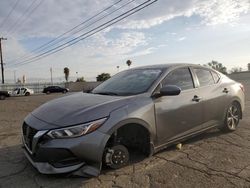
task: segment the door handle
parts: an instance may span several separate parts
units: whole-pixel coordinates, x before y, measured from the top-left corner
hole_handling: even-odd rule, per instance
[[[223,92],[225,93],[229,93],[229,90],[226,88],[224,88]]]
[[[196,102],[200,102],[200,101],[202,98],[196,95],[195,95],[192,100],[192,101]]]

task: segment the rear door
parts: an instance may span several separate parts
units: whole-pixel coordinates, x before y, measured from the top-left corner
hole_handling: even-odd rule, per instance
[[[57,92],[56,87],[57,86],[51,86],[51,88],[49,89],[51,93],[53,93]]]
[[[59,86],[55,86],[55,92],[62,92],[62,90]]]
[[[161,84],[162,86],[167,85],[175,85],[181,88],[181,93],[177,96],[164,96],[154,99],[155,107],[155,114],[157,129],[158,143],[159,145],[164,144],[189,134],[194,131],[197,130],[202,123],[202,106],[199,99],[200,94],[196,88],[195,83],[190,70],[188,67],[176,69],[169,73],[164,79]]]
[[[220,123],[223,121],[224,113],[226,106],[226,93],[222,87],[221,87],[219,75],[215,72],[209,69],[203,68],[193,68],[193,73],[197,76],[199,88],[202,97],[203,109],[204,112],[203,117],[203,123],[207,126]]]

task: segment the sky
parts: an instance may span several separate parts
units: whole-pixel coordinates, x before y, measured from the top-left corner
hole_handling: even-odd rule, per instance
[[[87,32],[147,0],[76,0],[72,1],[64,0],[1,0],[0,5],[0,37],[6,37],[7,40],[2,41],[3,55],[5,66],[5,77],[8,82],[14,82],[14,72],[17,79],[25,75],[28,82],[50,81],[50,68],[52,68],[53,77],[55,81],[64,81],[63,67],[68,67],[70,71],[70,80],[74,81],[78,77],[83,77],[88,81],[94,81],[97,75],[106,72],[113,75],[120,71],[127,69],[126,60],[131,59],[133,67],[155,64],[174,63],[184,63],[205,64],[213,60],[220,62],[230,70],[235,67],[241,67],[245,71],[250,60],[250,0],[159,0],[135,14],[81,41],[58,52],[31,63],[27,63],[29,59],[45,51],[33,51],[42,45],[56,38],[82,22],[86,22],[73,33],[68,33],[62,37],[64,42]],[[109,8],[90,21],[86,21],[103,10]],[[56,46],[52,45],[43,49],[46,51]]]

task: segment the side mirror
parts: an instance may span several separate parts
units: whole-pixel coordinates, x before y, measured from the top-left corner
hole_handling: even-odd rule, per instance
[[[160,92],[161,96],[176,96],[180,94],[181,92],[181,88],[177,87],[179,86],[171,85],[167,85],[163,87],[160,89]]]

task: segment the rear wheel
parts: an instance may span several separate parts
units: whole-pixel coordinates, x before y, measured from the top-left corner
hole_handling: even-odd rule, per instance
[[[30,94],[31,93],[27,92],[26,91],[25,96],[29,96]]]
[[[104,162],[106,166],[108,166],[113,169],[118,169],[122,167],[127,165],[129,161],[129,154],[128,150],[125,146],[121,145],[116,145],[109,148],[107,148],[104,154]]]
[[[50,91],[46,91],[46,94],[50,94]]]
[[[226,117],[224,123],[223,130],[228,132],[235,131],[239,123],[241,115],[241,111],[240,106],[238,103],[235,102],[231,104],[227,110]]]

